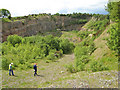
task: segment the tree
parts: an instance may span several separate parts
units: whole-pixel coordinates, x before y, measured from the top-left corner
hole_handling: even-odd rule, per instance
[[[0,17],[5,18],[6,17],[10,19],[11,19],[11,12],[10,14],[9,10],[5,9],[0,9]]]
[[[111,20],[116,22],[119,21],[119,18],[120,14],[119,16],[120,12],[120,8],[119,10],[120,2],[120,1],[118,2],[111,2],[109,1],[107,5],[106,9],[109,13],[110,14],[110,18]]]
[[[110,19],[115,23],[113,24],[112,24],[109,30],[110,38],[108,41],[108,46],[109,44],[110,49],[114,50],[119,53],[117,54],[120,55],[120,29],[119,31],[120,20],[119,15],[120,17],[120,11],[119,7],[120,5],[120,1],[116,2],[111,2],[109,1],[107,5],[106,11],[107,10],[108,11],[110,15]]]

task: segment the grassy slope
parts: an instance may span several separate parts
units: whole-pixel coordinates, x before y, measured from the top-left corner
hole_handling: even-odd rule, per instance
[[[79,72],[75,73],[70,73],[66,71],[65,65],[70,63],[74,63],[74,54],[66,55],[62,58],[58,60],[58,62],[45,63],[42,59],[38,63],[38,74],[40,74],[40,76],[36,77],[33,76],[33,70],[22,71],[16,70],[15,69],[15,73],[16,77],[11,76],[10,78],[8,75],[8,71],[3,70],[2,73],[2,87],[5,88],[29,88],[42,88],[46,87],[57,88],[75,88],[73,87],[82,88],[117,88],[118,86],[118,71],[116,70],[118,66],[117,59],[114,52],[109,49],[106,44],[106,41],[102,39],[104,39],[109,36],[107,33],[107,29],[94,41],[97,48],[91,56],[92,59],[93,57],[93,60],[104,60],[104,61],[109,67],[109,64],[112,70],[96,72],[84,71]],[[76,35],[68,32],[62,32],[65,34],[60,38],[64,38],[67,37],[71,39],[75,37],[76,39]],[[113,59],[110,59],[111,58]]]
[[[110,50],[107,45],[107,41],[104,39],[109,38],[109,33],[108,35],[107,31],[110,26],[108,26],[105,30],[94,42],[97,48],[91,56],[94,57],[95,60],[101,60],[107,65],[109,65],[107,66],[111,68],[110,69],[114,70],[118,70],[118,60],[116,56],[116,53],[115,52]]]

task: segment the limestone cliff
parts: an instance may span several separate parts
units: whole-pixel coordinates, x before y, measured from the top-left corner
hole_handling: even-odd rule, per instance
[[[74,18],[66,16],[40,16],[40,17],[29,19],[28,18],[26,19],[16,21],[12,22],[3,22],[2,25],[2,41],[5,41],[7,38],[7,36],[15,34],[22,36],[28,36],[35,35],[40,32],[45,32],[58,29],[63,30],[80,30],[81,28],[84,24],[73,23],[73,22],[77,22],[77,21],[81,19],[79,18]],[[87,20],[88,20],[92,17],[88,17]]]

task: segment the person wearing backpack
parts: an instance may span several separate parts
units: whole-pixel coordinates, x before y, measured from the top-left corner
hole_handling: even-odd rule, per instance
[[[15,76],[13,72],[13,68],[12,67],[13,63],[9,64],[9,76],[11,76],[11,71],[12,73],[12,75]]]

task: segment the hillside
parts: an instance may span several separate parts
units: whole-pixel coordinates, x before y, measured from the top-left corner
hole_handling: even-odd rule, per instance
[[[107,42],[107,38],[109,38],[109,34],[107,33],[108,29],[110,26],[110,24],[101,35],[94,41],[97,48],[92,55],[94,58],[94,59],[99,60],[104,60],[104,62],[108,64],[109,66],[110,64],[110,66],[114,71],[114,69],[118,70],[118,59],[116,55],[118,54],[114,52],[116,51],[111,51],[108,47]]]
[[[0,31],[0,35],[2,38],[0,45],[0,56],[1,60],[0,67],[0,82],[0,89],[3,88],[3,90],[9,88],[13,89],[14,88],[44,88],[42,89],[51,88],[91,88],[95,88],[118,89],[119,87],[119,73],[120,65],[119,67],[120,47],[120,32],[119,28],[120,22],[119,14],[120,14],[119,10],[120,2],[116,2],[108,1],[107,5],[105,6],[105,10],[110,13],[106,15],[100,14],[79,13],[65,14],[61,14],[57,13],[53,15],[49,13],[49,14],[44,13],[34,14],[30,14],[27,16],[11,17],[11,13],[6,9],[0,9],[0,24],[1,22]]]
[[[8,71],[7,70],[3,70],[1,75],[5,75],[2,78],[2,88],[29,88],[54,88],[118,88],[118,64],[116,54],[115,52],[110,50],[107,45],[107,38],[109,38],[109,33],[108,35],[107,31],[110,25],[108,25],[104,31],[103,29],[101,34],[100,32],[98,36],[93,36],[93,41],[95,45],[96,49],[93,51],[91,55],[88,55],[90,59],[90,60],[85,66],[85,70],[77,71],[73,73],[71,73],[70,68],[67,67],[70,65],[74,65],[76,58],[75,52],[74,50],[74,54],[65,54],[60,58],[59,58],[55,61],[46,61],[47,58],[40,59],[35,58],[37,59],[38,67],[38,72],[39,76],[34,77],[33,74],[33,69],[20,70],[18,69],[14,70],[16,76],[15,77],[11,76],[9,78],[8,73]],[[89,22],[85,25],[81,28],[85,28],[80,31],[62,31],[61,39],[67,39],[71,42],[73,42],[76,46],[80,44],[86,40],[91,40],[91,37],[89,37],[89,33],[90,35],[91,33],[96,35],[97,31],[91,29],[87,29],[86,25],[90,25]],[[109,68],[101,71],[92,71],[91,64],[96,61],[99,61],[103,63],[103,66]],[[87,36],[86,37],[82,37],[81,35],[83,34]],[[29,47],[25,47],[26,49]],[[95,22],[97,22],[96,19]],[[15,67],[18,68],[20,67]],[[34,80],[34,84],[33,82]]]

